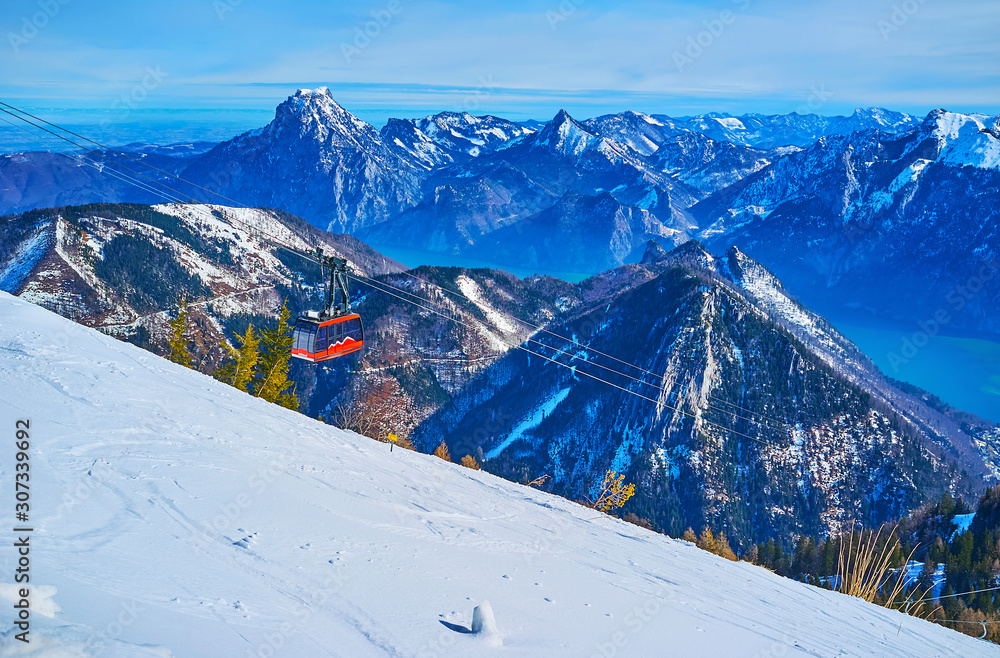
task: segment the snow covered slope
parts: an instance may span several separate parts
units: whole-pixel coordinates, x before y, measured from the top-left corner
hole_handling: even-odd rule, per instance
[[[0,292],[0,418],[11,436],[16,418],[32,423],[32,588],[48,596],[37,602],[30,646],[12,638],[10,601],[0,607],[0,655],[62,655],[295,656],[511,656],[800,655],[963,656],[1000,655],[1000,649],[922,621],[781,578],[749,564],[726,562],[690,546],[604,516],[559,498],[419,454],[395,450],[258,400]],[[469,627],[474,606],[486,598],[492,605],[502,639],[501,648],[439,622]],[[0,472],[6,499],[11,492],[12,449],[0,450]],[[0,552],[4,581],[12,577],[14,550],[6,539]]]

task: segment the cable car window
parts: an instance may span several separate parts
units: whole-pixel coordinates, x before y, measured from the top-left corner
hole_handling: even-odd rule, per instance
[[[329,327],[320,326],[316,336],[315,352],[320,352],[328,350],[328,333]]]
[[[360,331],[360,321],[357,317],[352,319],[347,320],[344,324],[345,335],[356,341],[360,342],[362,339]]]
[[[295,348],[309,352],[313,351],[312,343],[316,332],[316,327],[313,323],[299,322],[295,328]]]

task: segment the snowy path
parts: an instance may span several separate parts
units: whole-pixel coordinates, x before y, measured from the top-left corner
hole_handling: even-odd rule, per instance
[[[786,580],[745,563],[727,562],[685,544],[609,518],[559,498],[427,456],[386,447],[259,400],[0,292],[0,425],[11,438],[16,418],[32,421],[32,586],[54,586],[55,620],[34,615],[32,648],[62,646],[77,655],[278,656],[719,656],[1000,656],[998,647],[850,598]],[[450,631],[440,620],[469,627],[473,609],[484,598],[491,602],[504,646],[490,647],[476,636]],[[0,619],[0,656],[25,655],[10,635],[12,606],[3,599]],[[12,500],[13,450],[5,439],[0,461],[3,501]],[[0,542],[0,583],[12,581],[14,556],[10,540]]]

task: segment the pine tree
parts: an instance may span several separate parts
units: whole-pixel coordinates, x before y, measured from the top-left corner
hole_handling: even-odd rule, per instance
[[[237,336],[236,340],[239,344],[239,349],[226,345],[231,358],[216,371],[215,378],[248,393],[250,382],[254,375],[256,367],[260,357],[259,348],[260,340],[254,333],[253,325],[251,323],[243,336]]]
[[[170,361],[193,369],[193,357],[188,348],[188,340],[185,335],[188,329],[188,312],[186,299],[182,299],[178,312],[176,317],[170,321],[171,333],[168,342],[170,350],[168,357]]]
[[[291,409],[297,409],[299,405],[296,394],[288,389],[294,386],[294,382],[288,380],[290,352],[293,341],[289,326],[290,312],[285,304],[282,305],[277,326],[264,332],[260,341],[260,356],[255,368],[254,385],[255,396]]]

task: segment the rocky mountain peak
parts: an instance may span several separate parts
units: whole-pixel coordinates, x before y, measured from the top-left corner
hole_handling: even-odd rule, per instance
[[[647,242],[645,251],[639,264],[645,265],[658,263],[668,258],[669,253],[656,239],[652,239]]]
[[[536,146],[546,146],[564,154],[578,154],[600,142],[601,138],[590,131],[580,123],[571,117],[565,109],[559,111],[553,119],[538,135],[536,142]]]
[[[265,130],[269,129],[278,134],[284,134],[292,131],[300,137],[311,136],[322,141],[329,141],[346,145],[361,147],[380,141],[378,133],[374,127],[354,115],[335,101],[328,87],[320,87],[316,89],[300,89],[277,107],[274,121]]]
[[[979,169],[1000,170],[1000,131],[995,120],[992,129],[988,125],[990,121],[981,115],[972,115],[950,112],[943,109],[935,109],[929,113],[922,124],[920,129],[925,139],[936,140],[938,147],[938,160],[952,167],[974,167]]]
[[[697,240],[689,240],[668,251],[655,239],[650,239],[646,245],[646,249],[640,262],[644,265],[680,265],[688,267],[701,268],[716,271],[714,257],[706,251],[703,244]]]

